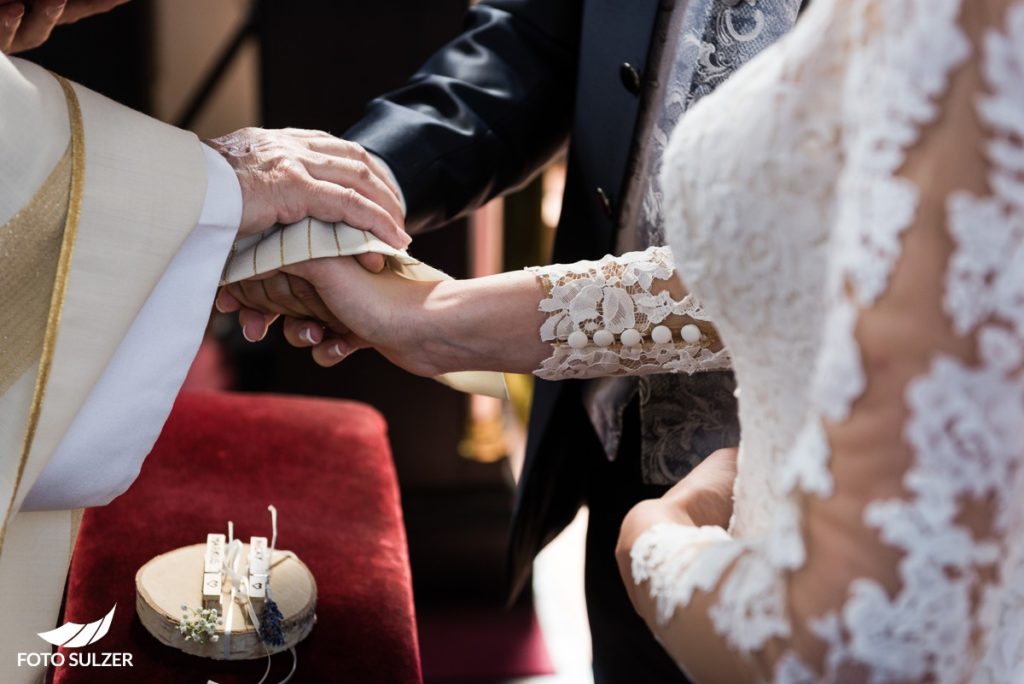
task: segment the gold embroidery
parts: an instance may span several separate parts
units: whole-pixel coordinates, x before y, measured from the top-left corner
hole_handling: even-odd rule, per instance
[[[312,217],[307,219],[307,244],[308,258],[311,259],[313,258],[312,242],[312,234],[311,227]]]
[[[68,207],[71,172],[71,149],[70,145],[35,195],[6,225],[0,227],[0,252],[3,256],[3,267],[0,271],[0,383],[0,395],[4,394],[39,358],[42,349]]]
[[[258,272],[257,261],[257,255],[258,249],[262,241],[262,233],[260,238],[255,244],[253,248],[252,257],[252,261],[253,273],[254,277]]]
[[[0,554],[24,473],[41,413],[58,334],[80,214],[84,183],[85,154],[82,116],[77,97],[70,83],[61,77],[55,75],[64,93],[67,102],[71,132],[71,171],[69,201],[64,230],[40,360],[23,445],[11,498],[7,505],[0,531]]]

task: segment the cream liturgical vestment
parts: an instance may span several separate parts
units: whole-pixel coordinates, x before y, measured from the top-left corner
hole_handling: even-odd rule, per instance
[[[207,188],[207,174],[202,147],[195,136],[136,113],[81,87],[64,82],[38,66],[0,56],[0,334],[0,602],[5,617],[0,622],[0,682],[36,682],[41,673],[16,664],[17,653],[50,650],[35,634],[55,627],[78,517],[71,509],[19,512],[28,493],[47,465],[161,276],[198,221]]]

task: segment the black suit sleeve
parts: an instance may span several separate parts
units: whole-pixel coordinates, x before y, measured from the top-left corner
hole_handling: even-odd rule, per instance
[[[386,160],[397,178],[407,202],[407,227],[412,231],[441,225],[530,179],[567,141],[572,116],[583,0],[486,0],[470,8],[464,32],[433,55],[405,86],[370,103],[366,116],[344,135]]]

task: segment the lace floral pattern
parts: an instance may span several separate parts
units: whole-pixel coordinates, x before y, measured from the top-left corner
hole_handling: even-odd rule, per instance
[[[857,304],[870,305],[885,288],[887,276],[900,253],[899,235],[912,222],[918,199],[917,189],[908,181],[895,175],[904,161],[907,147],[917,140],[920,126],[933,120],[938,113],[937,96],[945,92],[948,72],[966,58],[970,48],[964,35],[955,27],[961,0],[929,0],[925,2],[875,3],[867,10],[851,13],[851,40],[857,47],[851,55],[845,86],[845,115],[853,124],[844,131],[843,151],[849,161],[846,172],[840,180],[837,234],[846,242],[838,252],[840,274],[852,283]],[[930,33],[938,26],[945,27],[942,42]],[[891,65],[897,68],[877,68],[881,65]]]
[[[784,641],[794,634],[787,593],[795,571],[806,563],[804,509],[810,495],[827,502],[837,489],[826,428],[849,421],[870,381],[857,340],[858,323],[886,292],[905,247],[905,231],[945,230],[952,242],[941,298],[951,334],[970,341],[976,352],[954,354],[937,346],[903,390],[902,445],[911,458],[899,484],[900,494],[865,501],[862,525],[898,555],[892,569],[895,587],[867,575],[852,579],[833,610],[800,625],[827,646],[823,660],[808,663],[798,651],[783,652],[768,668],[776,682],[862,681],[1009,682],[1024,678],[1024,419],[1024,2],[983,2],[986,8],[1010,7],[1004,27],[989,29],[973,43],[960,27],[961,0],[817,0],[794,31],[692,110],[670,141],[663,177],[669,242],[677,248],[678,267],[729,344],[742,397],[740,411],[743,434],[730,530],[658,525],[642,535],[632,550],[634,580],[649,583],[660,623],[668,622],[699,591],[716,593],[708,615],[722,640],[753,658],[773,637]],[[974,57],[988,89],[973,101],[988,138],[982,145],[990,170],[987,194],[955,191],[939,199],[943,225],[918,228],[926,196],[902,173],[911,149],[941,112],[954,73]],[[815,360],[813,380],[805,389],[791,380],[809,360]],[[739,109],[764,113],[739,118],[722,115]]]
[[[649,581],[651,594],[657,597],[657,616],[660,623],[667,623],[675,613],[678,601],[689,602],[695,590],[707,591],[713,588],[722,572],[737,558],[742,549],[739,545],[730,543],[731,539],[724,529],[716,526],[686,527],[675,525],[661,524],[654,526],[638,538],[631,551],[632,575],[637,583]]]
[[[729,368],[728,353],[718,345],[717,333],[707,321],[701,306],[691,294],[674,300],[666,286],[674,275],[671,251],[663,246],[615,257],[608,256],[599,261],[529,268],[540,280],[546,294],[538,309],[548,315],[540,330],[541,340],[552,343],[552,355],[534,372],[539,377],[551,380],[616,375],[639,375],[651,373],[691,373]]]

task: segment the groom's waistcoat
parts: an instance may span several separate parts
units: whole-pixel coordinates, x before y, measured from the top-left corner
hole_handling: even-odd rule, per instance
[[[555,264],[596,258],[614,251],[619,210],[627,179],[648,72],[656,71],[647,63],[659,13],[660,0],[487,0],[471,8],[465,32],[435,54],[403,88],[372,102],[365,117],[345,135],[388,161],[406,197],[410,229],[436,227],[527,181],[569,142],[565,193],[552,258]],[[587,464],[578,444],[592,429],[582,404],[581,383],[536,381],[528,445],[511,542],[512,581],[518,586],[527,577],[533,555],[574,518],[586,492]],[[661,1],[683,6],[695,0]]]

